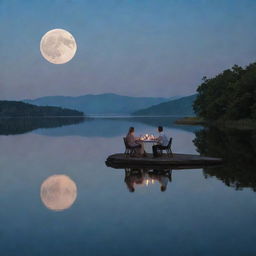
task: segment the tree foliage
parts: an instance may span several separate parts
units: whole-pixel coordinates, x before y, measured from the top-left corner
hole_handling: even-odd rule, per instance
[[[196,100],[194,101],[193,108],[197,115],[207,120],[228,120],[251,119],[256,119],[256,62],[244,68],[240,67],[236,65],[213,78],[209,79],[204,76],[202,84],[197,89],[198,94]]]

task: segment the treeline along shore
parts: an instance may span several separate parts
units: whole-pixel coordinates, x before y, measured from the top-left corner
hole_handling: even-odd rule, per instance
[[[30,104],[17,101],[0,101],[0,117],[6,117],[4,118],[11,117],[66,117],[70,116],[75,117],[83,117],[84,113],[76,110],[58,107],[48,106],[37,106]]]
[[[202,84],[198,87],[197,92],[198,93],[193,104],[193,108],[196,114],[196,117],[188,117],[175,121],[179,124],[202,124],[217,125],[238,128],[256,128],[256,63],[254,63],[249,65],[245,68],[235,65],[230,69],[224,71],[215,77],[211,78],[204,77]]]

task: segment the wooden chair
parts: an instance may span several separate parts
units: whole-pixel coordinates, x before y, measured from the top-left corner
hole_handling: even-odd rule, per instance
[[[167,146],[162,148],[160,151],[162,155],[163,154],[163,150],[165,150],[167,155],[168,156],[172,157],[173,155],[171,148],[172,142],[172,138],[170,138]]]
[[[135,155],[136,153],[136,149],[132,147],[129,146],[127,142],[125,137],[123,137],[124,142],[125,146],[125,152],[124,153],[126,157],[129,156]]]

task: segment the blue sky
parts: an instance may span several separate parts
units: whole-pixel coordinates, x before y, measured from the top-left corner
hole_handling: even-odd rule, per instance
[[[16,99],[33,98],[50,95],[68,95],[73,96],[91,93],[95,94],[111,92],[125,95],[140,96],[163,96],[188,95],[194,93],[203,76],[211,77],[219,72],[236,64],[244,66],[256,60],[256,0],[250,0],[92,0],[88,1],[84,0],[0,0],[0,29],[1,33],[0,46],[0,91],[1,99]],[[71,31],[77,42],[78,50],[73,60],[63,65],[55,65],[48,62],[40,55],[39,44],[42,36],[50,29],[61,28]]]

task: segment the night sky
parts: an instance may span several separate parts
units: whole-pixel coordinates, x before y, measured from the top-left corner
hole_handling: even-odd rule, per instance
[[[167,97],[193,94],[200,83],[203,76],[211,77],[235,64],[244,66],[256,61],[256,0],[97,0],[16,0],[0,0],[0,99],[18,99],[33,98],[51,95],[65,95],[76,96],[85,94],[114,93],[135,96],[163,96]],[[48,31],[55,28],[65,29],[72,33],[76,40],[78,49],[74,58],[66,64],[56,65],[47,62],[41,55],[39,48],[41,37]]]

